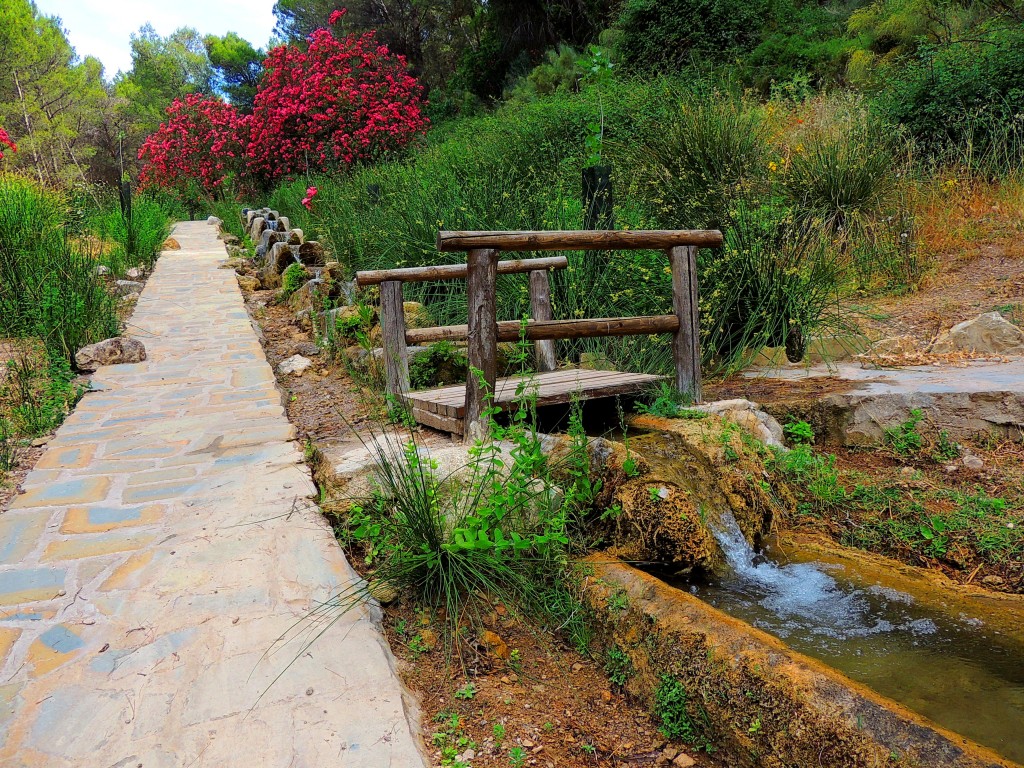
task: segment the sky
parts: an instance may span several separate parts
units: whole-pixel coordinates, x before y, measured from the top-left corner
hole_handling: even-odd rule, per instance
[[[147,22],[151,23],[159,35],[165,36],[182,26],[194,27],[202,34],[223,34],[232,30],[259,48],[265,48],[273,31],[274,19],[272,12],[274,0],[34,0],[40,11],[47,16],[59,16],[71,43],[80,57],[94,56],[103,62],[105,79],[112,79],[118,70],[127,71],[131,68],[130,35]]]

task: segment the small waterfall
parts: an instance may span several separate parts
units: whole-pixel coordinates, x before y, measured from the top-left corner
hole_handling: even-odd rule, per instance
[[[724,511],[709,525],[721,548],[730,572],[725,576],[723,586],[742,595],[744,599],[756,602],[773,616],[772,620],[753,622],[765,629],[770,623],[773,633],[786,637],[796,633],[808,633],[839,640],[897,631],[926,634],[936,631],[934,623],[927,618],[916,618],[907,611],[913,602],[908,595],[880,587],[857,588],[841,585],[818,564],[801,563],[781,565],[757,553],[744,537],[731,511]]]

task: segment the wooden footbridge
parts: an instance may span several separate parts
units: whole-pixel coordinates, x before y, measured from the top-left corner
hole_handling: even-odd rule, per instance
[[[554,340],[609,336],[671,334],[675,365],[675,386],[698,402],[701,392],[696,254],[698,247],[720,247],[724,239],[718,230],[588,231],[440,232],[436,243],[439,252],[467,252],[467,263],[359,272],[356,277],[359,286],[381,285],[381,320],[388,393],[404,402],[419,423],[474,439],[482,434],[482,415],[489,397],[497,407],[513,403],[520,385],[525,379],[535,395],[537,406],[641,392],[663,377],[635,373],[559,368]],[[568,267],[566,257],[501,260],[500,253],[531,251],[605,251],[653,248],[665,251],[672,271],[673,314],[650,316],[553,320],[548,272]],[[468,324],[407,330],[403,308],[403,283],[467,279]],[[469,371],[467,384],[410,392],[407,345],[459,339],[467,340]],[[532,318],[526,322],[496,320],[496,280],[498,274],[528,274]],[[537,374],[497,378],[497,343],[522,339],[533,341]]]

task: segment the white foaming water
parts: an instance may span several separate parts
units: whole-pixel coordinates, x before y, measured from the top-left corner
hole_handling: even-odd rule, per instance
[[[805,563],[780,565],[758,555],[744,537],[732,513],[724,512],[718,522],[710,526],[732,572],[729,588],[756,602],[774,616],[771,622],[755,620],[755,624],[784,637],[798,631],[837,639],[846,639],[896,631],[909,632],[916,635],[934,633],[937,627],[930,619],[912,617],[903,610],[913,602],[908,595],[889,589],[864,590],[842,586],[819,566]]]

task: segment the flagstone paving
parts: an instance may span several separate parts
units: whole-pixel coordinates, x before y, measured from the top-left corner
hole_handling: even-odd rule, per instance
[[[250,323],[232,270],[217,268],[226,255],[213,226],[190,221],[174,228],[182,250],[164,252],[139,301],[129,330],[147,344],[147,362],[102,368],[93,376],[93,388],[61,427],[7,512],[0,515],[0,764],[4,766],[182,767],[423,766],[410,706],[372,609],[310,613],[357,578],[310,499],[315,493],[263,352]]]

